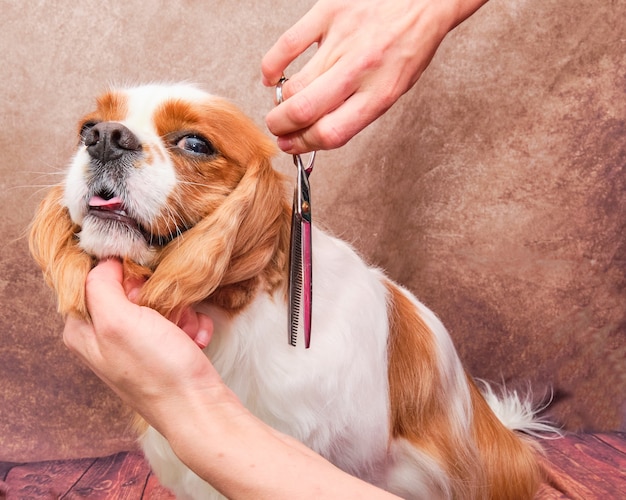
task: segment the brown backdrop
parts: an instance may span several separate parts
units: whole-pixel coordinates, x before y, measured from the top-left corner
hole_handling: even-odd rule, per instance
[[[420,83],[383,118],[339,151],[320,154],[312,180],[316,220],[354,244],[370,262],[385,268],[391,276],[414,290],[446,322],[468,368],[474,375],[522,388],[529,382],[539,394],[554,388],[552,415],[571,429],[624,429],[626,376],[625,228],[626,97],[626,2],[599,0],[493,0],[447,38]],[[41,2],[35,6],[0,0],[0,183],[2,198],[0,275],[0,460],[26,460],[103,454],[132,445],[126,412],[112,395],[64,349],[53,301],[28,255],[23,235],[44,187],[58,181],[73,148],[76,119],[91,106],[93,97],[108,83],[191,80],[235,101],[262,126],[273,92],[260,86],[260,59],[281,32],[305,12],[312,1],[250,2],[238,9],[231,1],[127,1]],[[290,160],[283,155],[278,166],[291,172]]]

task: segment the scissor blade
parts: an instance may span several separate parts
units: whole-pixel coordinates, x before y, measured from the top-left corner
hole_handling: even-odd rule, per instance
[[[303,323],[305,345],[306,349],[310,347],[311,333],[312,294],[312,227],[310,222],[303,219],[301,223],[301,238],[302,250],[301,254],[302,262],[302,297],[304,314]]]
[[[302,218],[294,208],[292,216],[289,269],[290,267],[289,286],[289,323],[288,327],[289,335],[289,342],[292,346],[296,346],[298,333],[302,294],[302,288],[303,284],[302,279]]]

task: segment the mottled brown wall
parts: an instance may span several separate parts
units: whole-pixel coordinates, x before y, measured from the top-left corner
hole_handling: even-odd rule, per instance
[[[422,80],[393,110],[340,151],[320,154],[312,180],[316,220],[354,244],[369,260],[415,291],[446,323],[471,374],[523,388],[528,381],[540,393],[553,386],[557,396],[551,413],[571,428],[624,429],[626,380],[626,239],[626,171],[626,3],[602,0],[493,0],[446,40]],[[0,221],[0,461],[101,454],[131,445],[126,413],[116,399],[65,351],[52,299],[28,254],[22,237],[44,186],[57,182],[74,144],[75,120],[90,107],[94,95],[109,82],[194,80],[240,104],[262,127],[273,93],[260,85],[260,59],[279,34],[306,10],[311,1],[253,2],[238,10],[232,2],[151,1],[99,2],[25,4],[0,0],[0,181],[3,215]],[[281,168],[291,171],[288,157],[278,160]]]

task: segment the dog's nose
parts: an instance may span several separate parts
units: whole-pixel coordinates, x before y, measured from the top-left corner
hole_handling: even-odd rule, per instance
[[[141,150],[141,143],[134,133],[121,123],[115,122],[100,122],[87,130],[83,137],[84,142],[91,157],[104,163],[122,157],[125,153],[137,151]]]

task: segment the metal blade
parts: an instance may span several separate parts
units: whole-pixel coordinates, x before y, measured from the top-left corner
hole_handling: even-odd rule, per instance
[[[302,304],[304,312],[303,323],[305,346],[308,350],[310,346],[311,334],[312,292],[312,227],[310,222],[303,218],[301,225],[301,234],[302,250],[301,254],[302,262],[302,283],[301,287],[302,293]]]
[[[294,210],[292,214],[290,251],[290,258],[289,267],[290,271],[289,282],[289,323],[288,327],[289,337],[289,342],[292,346],[296,346],[298,333],[302,294],[302,232],[301,217],[295,208],[294,202]]]

